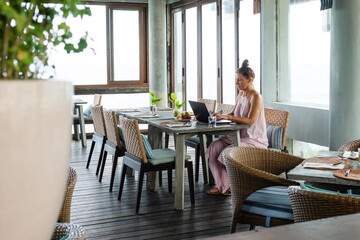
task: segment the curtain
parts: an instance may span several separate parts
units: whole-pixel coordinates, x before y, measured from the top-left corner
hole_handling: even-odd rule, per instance
[[[261,0],[254,0],[253,7],[253,14],[257,14],[261,12]]]

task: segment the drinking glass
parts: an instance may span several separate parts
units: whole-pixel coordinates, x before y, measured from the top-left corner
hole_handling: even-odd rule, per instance
[[[216,126],[216,116],[209,116],[208,119],[208,123],[209,125],[213,125]]]

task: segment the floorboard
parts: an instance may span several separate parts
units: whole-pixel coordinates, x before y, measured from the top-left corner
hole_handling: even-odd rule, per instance
[[[229,233],[231,220],[231,198],[222,196],[210,196],[205,193],[209,186],[203,184],[202,175],[200,170],[199,182],[195,183],[195,206],[191,206],[187,178],[185,174],[185,211],[177,211],[173,209],[174,193],[168,193],[167,172],[162,173],[163,184],[156,193],[145,190],[145,182],[142,194],[140,213],[136,215],[135,209],[137,186],[137,176],[131,177],[126,177],[121,201],[117,200],[120,179],[121,163],[123,159],[119,158],[113,191],[109,192],[110,175],[112,164],[111,156],[108,156],[102,183],[99,182],[95,173],[99,155],[100,147],[96,146],[94,150],[92,159],[89,169],[85,168],[90,148],[82,148],[80,142],[73,141],[70,165],[77,171],[78,179],[74,192],[72,203],[71,221],[83,226],[86,231],[87,239],[180,239],[196,239],[221,235]],[[238,231],[248,231],[248,225],[238,225]],[[194,150],[188,147],[188,154],[194,158]],[[88,140],[89,147],[92,140]],[[173,192],[175,183],[173,178]],[[171,149],[174,143],[170,142]]]

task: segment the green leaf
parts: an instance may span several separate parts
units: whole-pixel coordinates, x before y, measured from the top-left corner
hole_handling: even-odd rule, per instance
[[[185,101],[180,104],[178,100],[175,105],[177,109],[183,108],[182,107],[185,103]]]
[[[149,92],[150,95],[154,98],[155,98],[155,94],[153,92]]]
[[[170,97],[172,98],[170,99],[176,100],[177,98],[176,94],[175,93],[171,93]]]

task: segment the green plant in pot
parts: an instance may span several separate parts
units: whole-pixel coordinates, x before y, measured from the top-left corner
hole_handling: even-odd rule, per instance
[[[0,0],[0,103],[2,107],[0,114],[0,131],[2,135],[0,157],[1,161],[0,174],[2,180],[0,212],[0,239],[23,239],[25,235],[27,239],[50,239],[63,201],[70,157],[72,114],[72,98],[73,88],[70,82],[35,80],[41,78],[44,69],[55,69],[49,62],[50,51],[57,46],[62,47],[69,53],[74,52],[80,52],[87,47],[87,34],[77,40],[72,38],[72,31],[65,21],[69,16],[82,17],[91,14],[90,9],[83,6],[81,0],[52,0],[50,5],[39,0]]]
[[[151,102],[150,111],[153,112],[154,110],[154,106],[155,108],[156,104],[162,100],[162,98],[156,98],[154,93],[153,92],[149,92],[149,93],[151,96]]]
[[[180,109],[182,108],[185,103],[185,102],[184,100],[181,104],[179,101],[176,101],[177,97],[175,93],[171,93],[170,98],[171,99],[169,99],[171,103],[172,103],[175,108],[174,109],[174,117],[177,117],[179,114]]]

